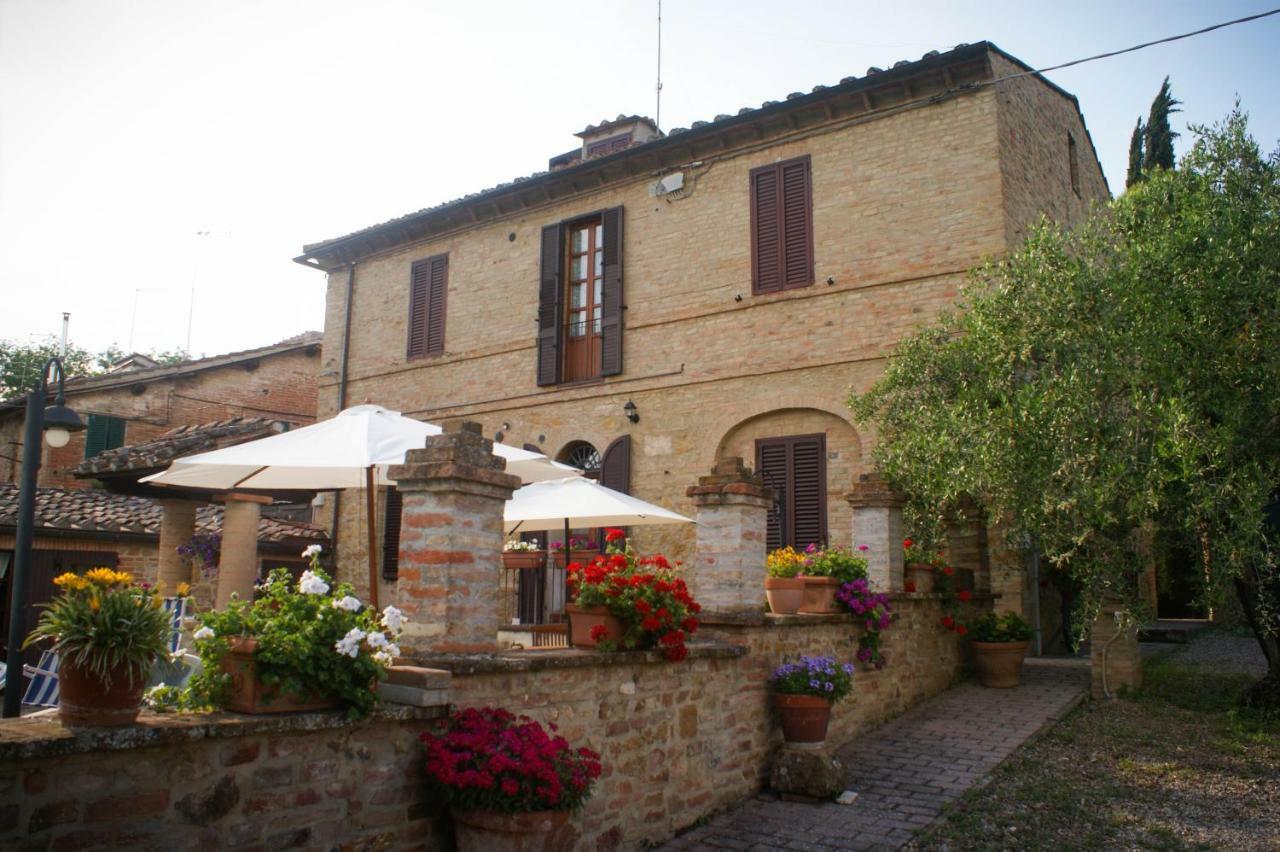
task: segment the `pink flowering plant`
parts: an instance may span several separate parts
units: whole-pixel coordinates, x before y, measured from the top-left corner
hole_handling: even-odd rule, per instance
[[[781,694],[804,695],[825,698],[834,703],[849,695],[853,687],[854,665],[848,662],[838,663],[834,657],[805,655],[797,661],[784,663],[775,670],[770,679],[770,685],[775,692]]]
[[[503,709],[487,707],[479,709],[467,708],[452,714],[419,737],[426,750],[425,770],[430,784],[451,807],[461,810],[482,810],[511,813],[553,810],[578,810],[589,797],[602,768],[599,754],[587,748],[573,748],[552,723],[545,727],[526,716],[517,716]]]
[[[803,552],[804,565],[800,573],[806,576],[817,576],[833,578],[845,583],[867,576],[866,545],[861,545],[855,550],[838,547],[822,547],[816,544],[809,544]]]
[[[864,631],[859,641],[859,649],[854,656],[860,662],[880,670],[887,663],[882,648],[882,631],[891,626],[893,619],[892,608],[888,596],[871,591],[866,578],[859,578],[842,585],[835,597],[862,623]]]

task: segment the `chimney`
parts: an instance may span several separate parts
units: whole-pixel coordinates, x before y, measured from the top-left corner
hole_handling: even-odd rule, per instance
[[[549,162],[549,168],[553,171],[575,165],[581,162],[613,154],[664,136],[651,118],[637,115],[628,116],[620,115],[612,121],[606,120],[597,125],[591,125],[576,134],[582,141],[581,147],[552,158]]]

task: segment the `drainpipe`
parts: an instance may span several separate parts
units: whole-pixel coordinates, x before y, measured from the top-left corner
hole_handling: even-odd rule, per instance
[[[344,307],[344,320],[338,394],[338,410],[343,410],[346,406],[352,312],[352,303],[354,287],[356,263],[353,259],[349,262]],[[334,560],[334,569],[336,574],[340,524],[340,516],[341,490],[334,490],[333,495],[332,529],[330,542]]]

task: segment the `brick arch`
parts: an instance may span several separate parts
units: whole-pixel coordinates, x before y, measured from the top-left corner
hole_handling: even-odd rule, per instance
[[[785,410],[804,409],[813,409],[832,415],[849,424],[850,429],[858,436],[857,431],[850,420],[848,410],[814,398],[811,392],[793,390],[769,396],[765,399],[749,401],[743,400],[741,405],[712,423],[704,434],[698,455],[699,465],[709,470],[719,457],[721,449],[730,433],[738,426],[763,415]],[[859,453],[861,458],[861,438],[858,437]],[[747,459],[748,464],[753,464],[753,460]]]

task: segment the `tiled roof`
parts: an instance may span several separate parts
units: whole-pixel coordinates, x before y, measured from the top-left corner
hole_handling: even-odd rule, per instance
[[[960,44],[944,54],[932,49],[917,60],[901,60],[887,70],[876,67],[868,68],[864,77],[848,76],[831,86],[817,85],[808,93],[792,92],[782,100],[766,100],[758,107],[746,106],[731,114],[718,114],[713,119],[692,121],[689,127],[676,127],[646,142],[634,145],[614,154],[593,158],[557,171],[540,171],[476,192],[337,237],[304,245],[302,254],[294,260],[305,263],[307,258],[323,254],[344,243],[416,223],[457,206],[502,195],[523,185],[565,174],[573,168],[585,168],[603,161],[612,161],[665,145],[679,144],[675,137],[685,134],[700,136],[719,132],[767,114],[807,107],[826,96],[881,82],[872,78],[885,74],[881,79],[906,76],[932,64],[963,58],[990,50],[999,53],[1021,67],[1030,70],[1029,66],[989,42]],[[552,159],[570,163],[572,151]],[[595,125],[582,132],[586,133],[601,126]]]
[[[163,467],[176,458],[242,443],[282,431],[281,421],[262,418],[237,417],[211,423],[178,427],[150,441],[105,451],[81,463],[72,472],[79,478],[92,478],[102,475],[138,474]]]
[[[61,532],[123,534],[158,537],[161,523],[161,508],[153,501],[145,498],[121,495],[95,489],[74,489],[43,487],[37,489],[36,510],[37,535]],[[259,521],[259,543],[282,544],[297,542],[327,541],[327,535],[323,529],[311,524],[277,518],[264,517]],[[0,484],[0,528],[16,528],[19,497],[19,487]],[[220,532],[223,509],[219,506],[201,506],[197,513],[197,531],[204,533]]]

